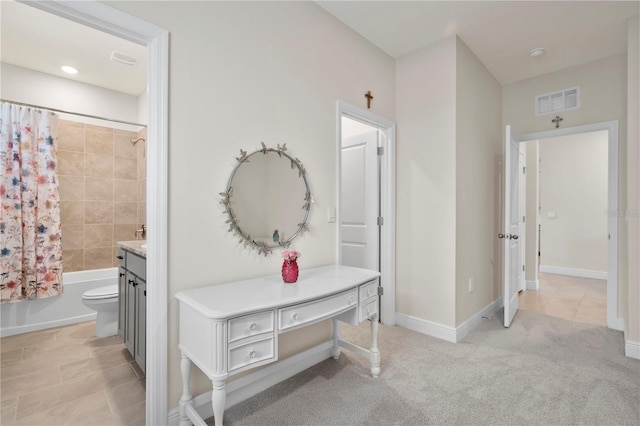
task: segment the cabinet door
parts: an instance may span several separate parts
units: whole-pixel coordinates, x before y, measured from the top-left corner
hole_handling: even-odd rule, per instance
[[[118,283],[118,335],[123,341],[125,340],[126,320],[126,301],[127,291],[126,270],[121,267],[119,268]]]
[[[146,282],[139,277],[137,278],[136,295],[136,326],[135,349],[134,358],[144,374],[146,370]]]
[[[134,355],[134,347],[136,327],[135,321],[136,301],[136,277],[128,271],[126,273],[126,282],[127,280],[126,289],[126,318],[125,337],[124,339],[125,345],[131,354]]]

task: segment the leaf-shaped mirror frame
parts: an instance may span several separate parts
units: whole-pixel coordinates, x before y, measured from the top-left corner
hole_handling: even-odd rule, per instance
[[[286,143],[281,146],[278,143],[276,148],[269,148],[261,141],[262,148],[255,151],[249,154],[240,148],[240,156],[236,157],[237,163],[232,172],[228,180],[225,192],[220,193],[221,199],[220,203],[223,205],[227,220],[225,221],[229,226],[228,232],[233,232],[239,239],[239,243],[248,248],[257,250],[259,254],[266,256],[272,253],[274,248],[288,248],[293,240],[299,235],[308,230],[308,219],[311,203],[311,194],[308,181],[306,175],[306,171],[300,160],[291,156],[287,151]],[[297,169],[299,178],[303,180],[305,192],[302,199],[303,218],[301,222],[297,224],[297,229],[292,235],[284,239],[280,239],[271,243],[256,239],[244,231],[232,207],[233,191],[234,193],[233,181],[234,177],[238,171],[245,163],[249,163],[251,158],[255,156],[266,155],[270,153],[276,153],[280,158],[284,157],[289,160],[291,169]]]

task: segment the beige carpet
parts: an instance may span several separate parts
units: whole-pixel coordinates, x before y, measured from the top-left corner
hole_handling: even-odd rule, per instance
[[[605,328],[551,317],[536,313],[519,311],[510,329],[503,328],[498,317],[486,320],[461,343],[452,344],[398,327],[381,326],[379,337],[382,356],[382,372],[379,379],[370,378],[367,361],[345,350],[338,361],[329,359],[225,411],[225,425],[575,425],[640,425],[640,361],[624,357],[622,333]],[[369,333],[368,323],[358,327],[343,326],[343,336],[366,347]]]

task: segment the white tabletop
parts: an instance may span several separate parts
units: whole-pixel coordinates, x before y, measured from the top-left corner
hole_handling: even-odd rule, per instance
[[[179,292],[174,296],[179,300],[195,309],[205,316],[214,319],[220,319],[229,318],[251,312],[289,305],[326,296],[340,292],[372,280],[378,277],[380,273],[376,271],[334,264],[326,266],[308,269],[300,269],[297,283],[284,283],[281,275],[277,275],[210,286]]]

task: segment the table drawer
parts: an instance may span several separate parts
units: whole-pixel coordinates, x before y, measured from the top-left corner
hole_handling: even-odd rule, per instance
[[[357,289],[354,289],[318,300],[302,304],[279,309],[278,312],[278,329],[282,331],[314,322],[342,311],[348,310],[349,308],[357,305]]]
[[[377,296],[378,286],[378,282],[379,281],[375,280],[368,283],[359,286],[359,297],[360,303],[371,297]]]
[[[229,320],[228,323],[228,331],[229,329],[228,339],[229,343],[251,336],[274,331],[274,311],[268,311],[259,313],[247,315]]]
[[[228,364],[228,371],[231,372],[240,368],[267,360],[275,358],[275,340],[273,336],[262,339],[258,339],[254,341],[237,346],[229,349]]]
[[[360,306],[359,311],[359,321],[361,322],[372,317],[372,316],[378,312],[378,300],[379,299],[375,298],[370,301]]]

